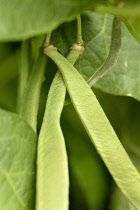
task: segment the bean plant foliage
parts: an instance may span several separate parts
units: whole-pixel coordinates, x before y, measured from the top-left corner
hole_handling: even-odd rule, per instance
[[[140,87],[139,83],[140,73],[140,0],[74,0],[25,0],[21,1],[15,0],[8,1],[0,0],[0,118],[0,209],[7,210],[13,209],[18,210],[72,210],[101,210],[106,209],[117,210],[140,209],[140,166],[139,162],[140,156],[139,150],[140,128]]]

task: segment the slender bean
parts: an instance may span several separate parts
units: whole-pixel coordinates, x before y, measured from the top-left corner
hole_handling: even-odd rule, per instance
[[[108,56],[104,63],[97,69],[93,75],[88,81],[89,86],[92,87],[96,82],[98,80],[108,72],[110,68],[112,68],[116,63],[118,59],[119,54],[121,46],[121,21],[120,17],[114,17],[112,28],[112,32],[110,48]]]
[[[86,82],[80,74],[56,49],[52,45],[47,47],[46,47],[45,51],[46,55],[50,57],[56,64],[60,70],[64,80],[73,104],[87,132],[95,146],[98,152],[101,156],[117,184],[124,194],[137,209],[140,209],[140,176],[137,170],[131,161],[114,131],[112,127],[94,94]]]
[[[43,121],[40,132],[38,141],[37,170],[37,187],[36,194],[37,192],[36,199],[36,210],[67,210],[68,208],[69,179],[68,176],[68,168],[67,157],[64,140],[60,125],[60,118],[61,114],[64,104],[66,89],[63,79],[59,71],[58,71],[55,76],[50,89],[49,92],[44,115]],[[73,65],[83,50],[82,46],[75,43],[67,58]]]

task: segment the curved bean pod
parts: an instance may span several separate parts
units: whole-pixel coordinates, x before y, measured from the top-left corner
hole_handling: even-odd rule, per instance
[[[60,70],[64,80],[70,96],[73,104],[87,132],[95,146],[98,152],[101,156],[117,184],[121,190],[125,195],[137,209],[140,209],[140,176],[137,170],[131,161],[114,131],[112,127],[94,94],[86,82],[80,74],[61,54],[57,52],[56,48],[51,45],[45,49],[45,53],[54,61]]]
[[[104,63],[97,69],[91,78],[87,81],[90,87],[92,87],[96,82],[98,80],[108,72],[109,69],[113,67],[116,63],[118,59],[119,54],[121,46],[121,18],[119,17],[114,17],[112,28],[112,34],[110,48],[108,56]]]
[[[36,199],[36,210],[67,210],[69,202],[68,201],[69,186],[68,169],[67,157],[64,140],[60,125],[60,118],[61,114],[64,104],[66,89],[63,79],[59,71],[58,71],[55,76],[49,91],[45,112],[39,136],[38,143],[37,166],[37,187],[36,194],[37,192]],[[73,65],[77,59],[82,52],[84,48],[78,45],[74,45],[67,58]]]

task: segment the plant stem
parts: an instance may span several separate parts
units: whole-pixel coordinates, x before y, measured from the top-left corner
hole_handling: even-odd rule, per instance
[[[26,40],[21,43],[21,53],[19,69],[19,80],[18,89],[17,106],[17,113],[21,114],[21,111],[23,104],[24,93],[26,88],[28,77],[30,65],[30,40]]]
[[[37,59],[35,63],[34,64],[33,69],[29,78],[25,91],[24,101],[23,106],[21,112],[21,114],[24,118],[31,126],[34,130],[36,133],[37,125],[37,117],[39,102],[40,93],[42,84],[45,79],[44,77],[44,73],[46,65],[46,61],[47,61],[46,57],[43,53],[42,46],[39,51],[39,54]]]
[[[81,19],[80,15],[78,15],[76,19],[77,21],[77,44],[81,44],[82,46],[83,42],[82,37],[82,32]]]
[[[50,44],[50,41],[52,32],[51,30],[48,34],[47,32],[46,38],[44,44],[44,46],[46,46]]]
[[[88,81],[89,86],[92,87],[96,82],[98,80],[107,73],[109,69],[113,67],[116,63],[118,59],[119,54],[121,46],[121,21],[120,17],[114,17],[112,28],[112,32],[110,48],[108,56],[104,63],[96,71],[93,75]]]

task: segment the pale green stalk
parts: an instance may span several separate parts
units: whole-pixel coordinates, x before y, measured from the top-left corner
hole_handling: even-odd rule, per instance
[[[61,75],[59,71],[58,71],[55,76],[49,91],[43,121],[39,135],[38,143],[37,166],[36,203],[36,210],[68,210],[69,203],[68,199],[69,189],[69,181],[68,168],[67,157],[64,140],[63,134],[61,130],[60,123],[60,118],[64,103],[66,91],[66,88]],[[83,47],[75,44],[67,57],[67,58],[73,65],[79,56],[83,51]]]
[[[29,71],[30,65],[30,40],[26,40],[21,43],[21,53],[19,67],[19,80],[18,89],[17,106],[17,111],[20,115],[21,111],[21,108],[23,104],[23,99],[25,90],[27,83]]]
[[[81,21],[81,17],[79,14],[76,19],[77,21],[77,44],[83,44],[82,35],[82,28]]]
[[[37,117],[39,102],[41,87],[44,80],[45,79],[44,74],[45,69],[46,65],[46,57],[43,53],[42,47],[39,52],[38,58],[34,64],[33,69],[29,78],[27,85],[26,84],[25,94],[23,98],[23,104],[22,109],[20,114],[31,126],[34,130],[36,133],[37,121]]]
[[[45,50],[46,55],[50,57],[56,64],[60,70],[64,80],[71,99],[74,106],[80,118],[82,123],[95,146],[98,152],[101,156],[111,174],[119,187],[124,194],[131,202],[137,209],[140,209],[140,175],[127,154],[112,127],[94,94],[87,83],[76,69],[59,53],[57,51],[53,46],[48,46]]]
[[[52,31],[48,32],[50,33],[47,33],[44,43],[44,46],[46,46],[50,44],[51,37]]]

